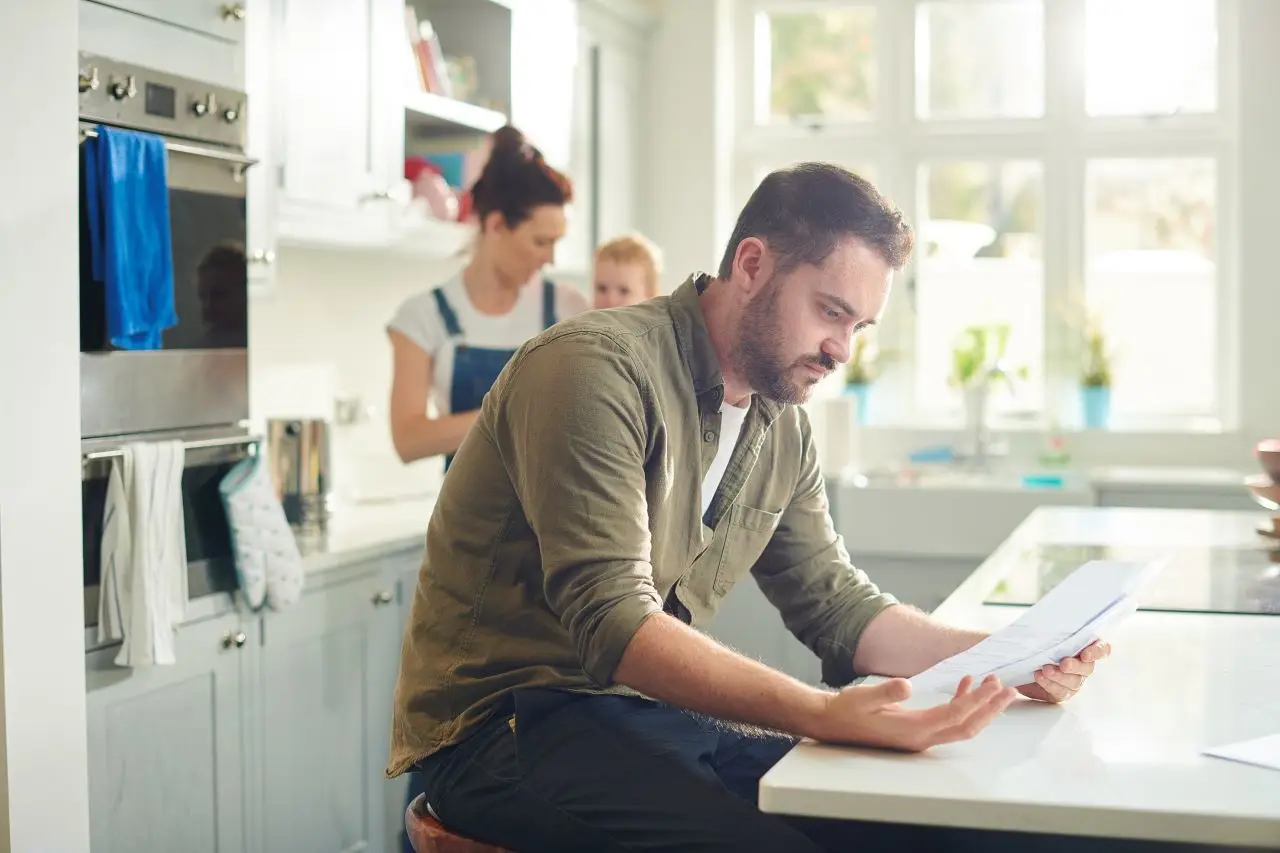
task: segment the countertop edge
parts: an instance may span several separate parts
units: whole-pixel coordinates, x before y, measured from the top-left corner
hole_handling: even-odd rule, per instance
[[[764,812],[843,820],[887,821],[982,831],[1025,832],[1075,837],[1240,846],[1274,849],[1276,824],[1266,819],[1209,814],[1080,806],[1074,804],[1034,803],[1016,804],[959,798],[929,798],[924,810],[920,798],[896,794],[858,797],[858,808],[849,809],[849,796],[769,781],[767,773],[760,787],[760,808]]]

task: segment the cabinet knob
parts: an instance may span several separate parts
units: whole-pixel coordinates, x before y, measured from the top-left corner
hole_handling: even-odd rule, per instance
[[[248,263],[256,265],[269,266],[273,264],[275,260],[275,252],[270,250],[258,250],[251,253],[248,258]]]
[[[234,634],[230,633],[223,636],[222,644],[225,649],[229,649],[233,647],[240,648],[246,644],[247,640],[247,635],[243,632],[238,632]]]
[[[389,591],[383,590],[375,594],[372,599],[373,603],[377,606],[389,604],[393,602],[394,598],[393,594]]]
[[[243,21],[245,18],[245,6],[241,3],[235,3],[233,4],[223,4],[220,9],[221,15],[224,21]]]
[[[389,187],[366,193],[360,196],[358,200],[362,204],[372,202],[391,202],[401,205],[408,205],[412,199],[412,188],[408,181],[401,180]]]

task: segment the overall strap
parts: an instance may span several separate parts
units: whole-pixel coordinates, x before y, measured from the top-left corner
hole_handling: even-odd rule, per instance
[[[557,321],[555,306],[556,298],[556,286],[551,280],[543,279],[543,317],[544,329],[553,326]]]
[[[462,331],[455,312],[449,303],[441,287],[437,287],[432,292],[436,305],[445,327],[446,331],[450,338],[456,339],[462,337]]]

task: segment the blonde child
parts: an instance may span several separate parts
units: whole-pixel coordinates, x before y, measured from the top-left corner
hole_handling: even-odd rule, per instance
[[[658,295],[661,266],[661,252],[651,241],[639,234],[633,233],[613,238],[599,245],[595,253],[593,279],[594,308],[599,309],[633,305]]]

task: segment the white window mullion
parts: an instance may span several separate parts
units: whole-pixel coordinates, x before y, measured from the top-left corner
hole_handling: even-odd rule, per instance
[[[1084,306],[1084,160],[1080,152],[1084,121],[1084,79],[1080,72],[1084,59],[1084,0],[1060,0],[1045,5],[1046,121],[1048,132],[1045,148],[1045,308],[1044,327],[1046,386],[1046,418],[1062,423],[1074,419],[1079,387],[1076,357],[1080,340],[1073,324],[1083,319],[1075,313]]]
[[[1240,206],[1240,183],[1238,147],[1240,120],[1239,102],[1240,82],[1239,54],[1240,34],[1240,0],[1217,0],[1219,38],[1218,69],[1218,99],[1222,144],[1218,164],[1216,253],[1218,269],[1216,344],[1217,348],[1217,412],[1225,429],[1239,429],[1242,403],[1241,392],[1242,380],[1240,334],[1242,323],[1240,307],[1241,295],[1239,226]],[[1223,50],[1221,45],[1230,45],[1230,49]]]
[[[916,190],[916,162],[905,143],[914,120],[914,4],[895,0],[881,0],[877,6],[877,34],[883,46],[893,46],[880,52],[878,118],[880,156],[876,163],[878,188],[900,208],[908,222],[918,225]],[[878,410],[891,409],[902,422],[914,420],[915,320],[912,289],[916,270],[915,255],[898,276],[894,294],[881,328],[877,330],[879,347],[893,354],[886,383],[876,391],[888,399]]]

